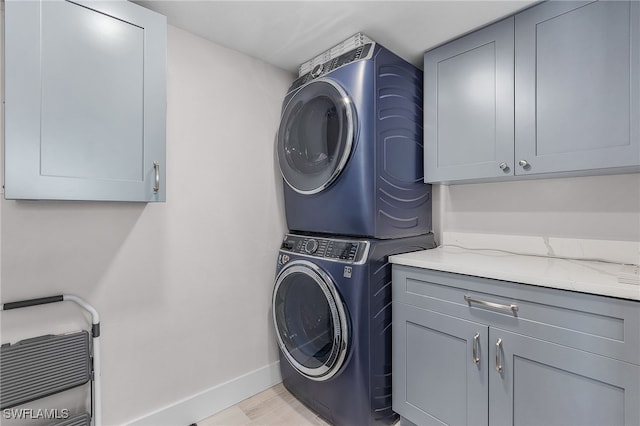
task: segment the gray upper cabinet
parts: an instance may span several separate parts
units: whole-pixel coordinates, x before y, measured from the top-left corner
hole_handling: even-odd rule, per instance
[[[516,16],[515,85],[517,97],[515,107],[515,162],[526,161],[529,167],[516,166],[516,174],[559,172],[632,166],[640,165],[640,51],[640,3],[619,1],[599,2],[549,2],[522,12]]]
[[[5,9],[5,198],[10,199],[97,200],[112,201],[165,201],[166,46],[166,17],[126,1],[85,2],[81,1],[26,1],[6,0]]]
[[[633,1],[597,1],[593,2],[546,2],[428,52],[425,57],[425,182],[446,183],[547,176],[551,173],[563,176],[640,171],[640,3]],[[501,45],[512,53],[511,57],[501,54]],[[507,25],[514,25],[511,32],[506,29]]]
[[[425,134],[425,181],[433,182],[463,179],[500,177],[509,172],[513,166],[514,150],[513,140],[514,94],[513,82],[514,40],[514,19],[509,18],[464,37],[428,53],[424,58]]]

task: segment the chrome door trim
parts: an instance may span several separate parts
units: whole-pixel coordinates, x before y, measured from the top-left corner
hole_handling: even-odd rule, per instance
[[[289,100],[283,110],[281,117],[281,122],[284,116],[284,113],[295,98],[301,91],[315,83],[322,82],[328,83],[336,89],[345,105],[348,131],[345,143],[345,148],[337,167],[327,181],[318,187],[310,190],[301,190],[292,185],[287,179],[280,165],[279,151],[278,147],[280,138],[278,134],[276,137],[276,157],[281,175],[288,186],[294,191],[300,194],[307,195],[315,194],[321,192],[330,186],[340,174],[344,168],[350,156],[354,144],[356,120],[356,116],[351,99],[343,88],[336,82],[329,78],[319,78],[300,87]]]
[[[281,351],[289,363],[304,376],[315,381],[326,381],[335,375],[340,369],[345,359],[349,342],[349,334],[346,313],[341,299],[330,276],[314,263],[304,260],[294,260],[286,265],[277,276],[272,296],[272,313],[277,341]],[[297,362],[288,351],[282,339],[276,316],[275,301],[280,286],[286,277],[294,273],[301,273],[311,277],[322,290],[330,307],[334,328],[334,340],[330,359],[319,368],[308,368]]]

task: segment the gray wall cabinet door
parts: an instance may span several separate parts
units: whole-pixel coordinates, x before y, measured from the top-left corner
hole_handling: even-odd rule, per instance
[[[548,2],[515,15],[515,78],[516,101],[515,108],[515,160],[517,165],[522,159],[526,167],[515,165],[516,175],[636,166],[640,164],[640,2],[599,1],[595,2]]]
[[[490,391],[489,424],[494,425],[560,425],[567,426],[640,425],[640,366],[620,361],[491,327],[489,341],[491,362],[489,375]],[[503,368],[501,372],[496,371],[497,364]],[[501,338],[501,345],[496,344]]]
[[[424,55],[425,137],[425,182],[436,182],[480,178],[494,178],[513,174],[514,144],[513,122],[514,118],[514,18],[511,17],[428,52]]]
[[[487,375],[488,357],[488,327],[483,325],[407,305],[394,303],[393,311],[393,410],[419,425],[486,425],[488,420],[488,379]]]
[[[26,1],[6,0],[5,8],[5,198],[11,199],[99,200],[118,201],[165,201],[166,44],[166,17],[126,1],[87,2],[81,1]]]

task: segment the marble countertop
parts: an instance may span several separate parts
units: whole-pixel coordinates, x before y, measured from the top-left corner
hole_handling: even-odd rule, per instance
[[[446,245],[433,249],[392,256],[389,260],[395,264],[462,274],[561,289],[640,301],[640,284],[627,283],[630,276],[633,282],[636,276],[636,267],[615,263],[581,260],[572,260],[534,255],[522,255],[494,249],[468,249]]]

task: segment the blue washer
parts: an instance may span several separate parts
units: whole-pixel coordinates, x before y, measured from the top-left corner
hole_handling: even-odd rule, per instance
[[[295,231],[360,236],[382,239],[425,234],[431,230],[431,186],[423,183],[423,120],[422,71],[376,43],[370,43],[317,66],[294,82],[284,100],[277,140],[276,154],[284,181],[284,198],[287,223],[290,230]]]
[[[391,264],[387,263],[390,255],[431,248],[435,246],[432,234],[389,240],[370,240],[342,237],[328,238],[310,234],[306,235],[287,234],[284,239],[278,257],[276,280],[273,295],[273,316],[280,353],[280,365],[284,386],[299,400],[334,425],[364,425],[391,424],[399,418],[392,410],[391,317]]]

